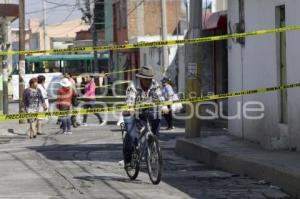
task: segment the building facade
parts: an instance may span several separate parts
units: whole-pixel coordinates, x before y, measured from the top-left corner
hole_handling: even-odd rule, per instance
[[[65,22],[46,26],[47,33],[46,42],[46,47],[51,48],[56,48],[54,47],[61,48],[66,48],[71,45],[73,44],[69,42],[67,42],[71,39],[75,39],[77,31],[78,32],[84,30],[88,30],[89,26],[81,21],[81,19],[80,19],[68,21]],[[31,30],[31,34],[38,34],[39,44],[40,49],[45,49],[44,45],[43,28],[41,25],[40,21],[37,19],[31,19],[29,22],[29,29]],[[66,38],[66,41],[63,46],[63,44],[56,44],[59,46],[55,46],[55,43],[52,41],[58,40],[61,38]]]
[[[28,25],[25,31],[25,50],[37,50],[44,49],[44,45],[45,43],[48,49],[56,49],[67,48],[73,46],[75,42],[76,33],[80,31],[88,30],[89,26],[82,23],[81,19],[77,20],[67,21],[63,23],[58,24],[50,25],[46,27],[47,33],[46,42],[44,42],[43,31],[43,27],[42,27],[39,19],[35,18],[31,18],[28,22]],[[10,33],[12,40],[12,50],[19,50],[19,28],[11,28]],[[11,73],[17,68],[18,60],[18,55],[13,56],[12,69]]]
[[[120,44],[136,42],[144,40],[161,40],[161,1],[145,0],[112,0],[113,18],[113,40],[115,44]],[[117,71],[138,68],[144,64],[158,61],[158,65],[160,59],[158,59],[156,53],[162,54],[161,53],[158,47],[155,51],[150,51],[155,54],[150,55],[148,50],[144,51],[141,49],[132,49],[115,52],[112,52],[112,68]],[[185,9],[183,1],[179,0],[167,0],[167,22],[168,37],[183,34],[180,30],[180,23],[185,17]],[[134,72],[129,74],[120,74],[114,78],[118,79],[131,79],[135,77]],[[169,54],[170,60],[172,60],[173,50],[169,48]],[[147,56],[148,58],[147,62],[143,61],[143,57]],[[173,65],[171,61],[169,65]],[[161,70],[159,70],[160,74]]]
[[[300,43],[300,31],[280,33],[227,41],[228,42],[229,82],[229,91],[237,91],[247,89],[254,89],[264,87],[270,87],[299,82],[299,67],[300,57],[298,54]],[[270,149],[276,149],[287,148],[300,150],[300,124],[299,120],[300,108],[300,94],[299,89],[290,89],[280,92],[271,92],[263,94],[258,94],[229,99],[229,115],[233,116],[240,112],[240,104],[244,105],[247,103],[257,102],[262,103],[264,110],[264,118],[256,120],[243,118],[229,119],[229,131],[233,134],[246,139],[259,143],[264,147]],[[300,7],[300,1],[275,0],[271,1],[252,0],[248,1],[244,0],[229,0],[228,5],[228,33],[260,30],[261,29],[271,29],[289,26],[299,25],[300,15],[299,11]],[[258,116],[262,113],[255,112],[251,116]]]
[[[161,34],[161,5],[160,1],[146,0],[113,0],[113,16],[114,38],[114,42],[118,43],[122,43],[127,42],[131,38],[139,36],[152,36]],[[167,0],[167,12],[168,30],[168,34],[175,34],[178,25],[178,21],[185,16],[181,9],[182,4],[180,0]]]
[[[177,82],[178,76],[179,74],[180,76],[182,71],[182,74],[185,67],[184,66],[184,49],[182,46],[178,46],[174,45],[169,47],[169,59],[168,61],[169,65],[168,69],[165,74],[161,67],[161,47],[143,48],[139,49],[139,59],[138,59],[141,66],[152,65],[154,69],[155,73],[155,77],[154,78],[159,81],[164,77],[164,75],[168,77],[173,81],[171,82]],[[160,41],[161,37],[157,35],[158,36],[143,36],[137,37],[131,40],[130,39],[130,43],[149,42],[151,42]],[[168,40],[174,40],[179,39],[181,40],[185,37],[182,35],[178,36],[176,35],[174,36],[170,36],[169,35]],[[184,73],[183,75],[183,79],[184,77]],[[184,90],[179,90],[182,91]]]

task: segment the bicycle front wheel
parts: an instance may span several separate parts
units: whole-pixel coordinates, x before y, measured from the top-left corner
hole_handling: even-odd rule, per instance
[[[162,174],[162,156],[161,151],[157,137],[153,135],[149,135],[148,139],[148,143],[147,156],[146,155],[147,161],[146,159],[147,168],[150,179],[152,183],[156,185],[160,183]]]
[[[125,170],[127,175],[131,180],[135,180],[138,176],[140,170],[139,159],[139,155],[137,150],[135,148],[132,154],[131,166],[129,167],[125,167]],[[125,132],[125,135],[123,145],[123,157],[124,157],[123,159],[125,160],[125,147],[126,139],[128,139],[128,136]]]

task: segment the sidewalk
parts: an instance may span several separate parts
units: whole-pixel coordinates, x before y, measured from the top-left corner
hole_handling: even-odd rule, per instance
[[[16,139],[21,138],[25,138],[27,135],[29,131],[29,125],[26,120],[24,124],[19,124],[19,121],[17,120],[12,120],[10,121],[0,121],[0,140],[4,140],[13,138]],[[10,102],[9,105],[8,110],[10,114],[18,113],[19,109],[19,104],[15,102]]]
[[[216,130],[211,135],[200,138],[188,139],[178,139],[176,143],[176,153],[190,159],[204,162],[216,168],[231,172],[249,176],[261,180],[272,183],[274,185],[281,187],[285,191],[295,197],[300,198],[300,153],[285,151],[268,151],[263,149],[258,145],[245,141],[230,135],[225,132],[217,132]]]
[[[3,121],[5,122],[0,122],[0,138],[11,137],[23,137],[27,136],[27,135],[29,131],[29,125],[26,120],[24,124],[19,124],[19,121]]]

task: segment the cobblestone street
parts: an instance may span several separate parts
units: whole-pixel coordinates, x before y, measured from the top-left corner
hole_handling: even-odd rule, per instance
[[[300,0],[89,0],[0,0],[0,199],[217,199],[300,199],[300,77],[299,57],[300,37]]]
[[[99,127],[91,124],[87,127],[81,127],[73,130],[73,135],[66,136],[58,133],[58,127],[52,121],[45,126],[46,134],[33,141],[21,139],[0,145],[0,162],[1,185],[0,198],[173,198],[199,198],[203,199],[220,198],[290,198],[279,189],[279,188],[241,176],[213,169],[205,165],[179,157],[173,151],[176,138],[182,137],[184,129],[178,128],[171,132],[162,132],[160,138],[163,154],[164,167],[163,180],[158,186],[152,185],[147,174],[142,171],[136,181],[129,180],[122,166],[118,163],[122,158],[122,152],[121,135],[118,127],[112,124],[104,127]]]

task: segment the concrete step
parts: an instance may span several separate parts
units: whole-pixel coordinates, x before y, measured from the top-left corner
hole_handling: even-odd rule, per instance
[[[251,143],[229,135],[221,135],[219,136],[213,136],[202,138],[186,139],[182,138],[177,140],[175,149],[176,153],[187,158],[207,163],[209,165],[222,170],[252,177],[260,180],[264,180],[282,188],[286,192],[296,198],[300,198],[300,154],[295,152],[283,151],[267,151],[263,149],[258,145]]]

